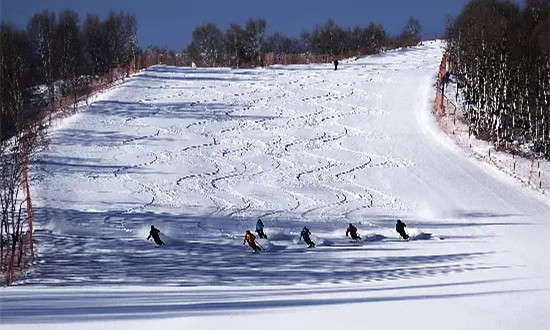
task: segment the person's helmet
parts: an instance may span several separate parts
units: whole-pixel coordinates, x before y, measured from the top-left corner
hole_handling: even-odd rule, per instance
[[[262,222],[261,218],[260,220],[259,218],[257,222]]]
[[[154,225],[151,225],[151,228],[154,228]]]
[[[399,219],[397,219],[397,223],[401,223],[401,220]]]
[[[349,223],[350,228],[352,225],[352,223]]]
[[[246,230],[246,233],[250,233],[250,230]]]

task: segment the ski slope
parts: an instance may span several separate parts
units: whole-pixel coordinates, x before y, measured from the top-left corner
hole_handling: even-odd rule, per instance
[[[440,42],[430,42],[415,48],[399,50],[342,63],[335,72],[331,65],[276,66],[268,69],[206,69],[157,66],[137,74],[64,122],[51,134],[51,144],[32,161],[32,189],[38,227],[36,231],[37,259],[24,280],[0,291],[2,329],[60,329],[135,328],[236,329],[248,324],[264,329],[337,329],[533,329],[550,328],[550,206],[547,200],[491,167],[461,152],[445,134],[441,134],[431,114],[436,74],[443,50]],[[256,220],[262,217],[269,240],[259,240],[267,251],[254,255],[242,244],[245,230],[253,230]],[[151,223],[160,229],[166,245],[158,249],[146,239]],[[311,229],[317,248],[308,249],[297,238],[304,225]],[[349,222],[358,228],[365,241],[353,244],[344,235]],[[394,230],[397,217],[405,221],[412,240],[403,241]]]

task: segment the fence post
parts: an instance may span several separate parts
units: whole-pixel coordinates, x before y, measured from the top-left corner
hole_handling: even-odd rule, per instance
[[[532,157],[531,164],[528,180],[528,186],[530,186],[530,184],[532,176],[534,165],[535,160],[535,156],[533,154]]]
[[[23,184],[23,188],[26,199],[27,209],[29,240],[31,255],[32,259],[34,259],[33,235],[32,212],[32,204],[30,190],[28,180],[28,157],[25,152],[22,157],[23,169],[22,168]]]

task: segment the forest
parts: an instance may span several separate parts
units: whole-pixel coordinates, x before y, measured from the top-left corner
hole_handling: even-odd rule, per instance
[[[103,21],[96,15],[87,15],[84,22],[80,22],[79,15],[74,11],[69,9],[61,11],[58,16],[48,10],[36,14],[29,20],[25,30],[20,29],[8,22],[3,22],[0,26],[0,78],[0,132],[0,139],[4,139],[13,135],[23,127],[24,119],[60,96],[68,95],[79,86],[88,84],[99,76],[118,66],[126,63],[138,53],[137,35],[137,23],[133,14],[110,12]]]
[[[460,94],[465,99],[465,114],[475,134],[495,142],[500,147],[524,145],[538,156],[550,158],[550,13],[548,0],[527,0],[521,9],[515,2],[494,0],[475,0],[468,3],[457,17],[449,21],[447,29],[447,49],[453,70],[458,78]]]
[[[243,27],[233,22],[223,33],[214,23],[201,24],[192,31],[192,40],[185,52],[186,57],[201,66],[214,66],[247,67],[278,63],[289,64],[332,61],[339,58],[366,55],[397,47],[413,46],[420,42],[421,30],[421,25],[418,19],[410,17],[402,29],[401,33],[394,37],[390,36],[381,25],[371,22],[365,27],[358,25],[351,27],[341,27],[330,18],[325,24],[315,26],[312,31],[302,31],[299,38],[288,37],[278,32],[266,34],[267,24],[266,19],[249,19]]]

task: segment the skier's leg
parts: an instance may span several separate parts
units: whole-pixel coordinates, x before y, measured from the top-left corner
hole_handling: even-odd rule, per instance
[[[249,243],[249,244],[255,252],[262,250],[254,243],[256,242],[253,242]]]

